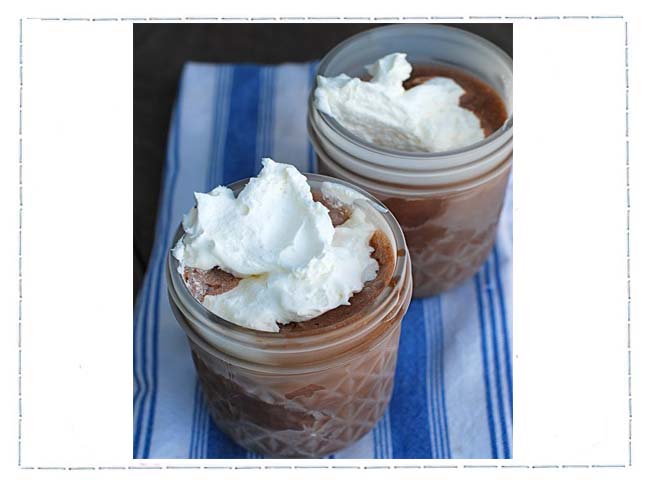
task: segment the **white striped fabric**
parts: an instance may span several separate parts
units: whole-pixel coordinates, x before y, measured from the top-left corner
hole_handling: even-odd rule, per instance
[[[163,267],[172,236],[183,215],[193,204],[193,193],[257,174],[261,157],[266,156],[296,165],[301,171],[314,171],[315,159],[306,134],[307,99],[317,63],[272,66],[188,64],[184,70],[171,125],[154,246],[145,279],[136,304],[134,320],[134,458],[258,458],[233,443],[211,423],[196,377],[185,336],[175,321],[167,301]],[[375,428],[357,443],[331,457],[340,458],[506,458],[512,455],[511,289],[512,219],[511,191],[509,187],[495,249],[478,275],[458,288],[434,298],[414,300],[404,320],[393,398],[388,411]]]

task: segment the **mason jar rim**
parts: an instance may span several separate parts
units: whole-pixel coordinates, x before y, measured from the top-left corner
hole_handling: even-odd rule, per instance
[[[403,151],[380,146],[365,141],[348,130],[330,116],[314,108],[314,111],[328,128],[351,144],[380,156],[387,156],[401,159],[418,160],[423,160],[451,158],[455,156],[464,156],[493,144],[503,136],[511,133],[513,126],[513,115],[511,111],[505,122],[495,131],[484,139],[472,144],[452,150],[435,152],[425,152]],[[406,29],[411,30],[419,29],[428,31],[432,29],[441,31],[458,32],[490,50],[512,68],[512,58],[500,48],[485,38],[459,28],[436,24],[397,24],[374,28],[356,34],[339,43],[326,54],[319,65],[316,75],[321,76],[323,72],[341,51],[349,45],[369,35],[373,35],[377,32],[388,32],[392,30]],[[309,105],[314,107],[316,81],[311,90],[309,98]]]
[[[346,338],[351,339],[370,331],[373,326],[366,326],[354,333],[344,329],[348,326],[325,328],[315,333],[304,330],[298,330],[287,333],[274,332],[251,329],[229,321],[215,314],[203,306],[190,292],[177,269],[178,261],[169,249],[167,261],[167,276],[169,280],[169,291],[173,293],[174,300],[180,299],[183,308],[180,310],[194,326],[198,323],[225,338],[243,345],[253,345],[262,342],[271,348],[275,346],[279,347],[288,342],[295,345],[301,351],[325,339]],[[395,262],[390,283],[384,288],[371,305],[360,317],[372,321],[384,311],[384,306],[391,301],[395,291],[403,286],[403,279],[410,278],[408,253],[402,229],[391,212],[379,201],[366,191],[350,183],[331,177],[309,173],[303,173],[309,182],[313,181],[321,183],[328,182],[344,185],[356,191],[367,198],[376,211],[382,215],[393,237]],[[251,178],[246,178],[226,186],[236,192],[243,188]],[[172,248],[185,232],[180,224],[172,242]],[[402,248],[406,251],[402,255],[397,252]],[[191,314],[186,316],[185,311]]]

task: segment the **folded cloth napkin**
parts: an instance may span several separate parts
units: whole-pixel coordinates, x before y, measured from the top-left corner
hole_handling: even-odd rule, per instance
[[[297,166],[301,171],[316,171],[315,158],[306,133],[307,100],[317,62],[271,66],[244,64],[219,65],[191,63],[185,65],[171,125],[154,245],[145,279],[137,300],[134,317],[134,458],[248,458],[256,456],[235,444],[211,422],[196,375],[185,335],[175,320],[167,300],[164,266],[171,239],[182,217],[194,204],[193,194],[257,174],[263,156]],[[512,232],[511,191],[509,186],[494,250],[478,274],[457,288],[436,297],[413,300],[403,321],[393,397],[386,414],[371,432],[355,444],[331,457],[341,458],[511,458],[512,443],[511,302],[511,266]]]

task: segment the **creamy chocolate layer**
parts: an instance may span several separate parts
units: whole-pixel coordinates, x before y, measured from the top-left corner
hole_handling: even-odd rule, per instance
[[[364,309],[372,304],[375,299],[389,283],[395,264],[394,252],[389,238],[381,231],[377,229],[371,237],[370,246],[374,249],[372,256],[378,263],[379,269],[375,278],[365,284],[362,290],[351,297],[348,305],[338,307],[310,320],[285,324],[280,324],[280,333],[288,333],[300,331],[315,333],[320,329],[342,326],[352,317],[361,313]],[[216,267],[209,270],[186,267],[184,271],[184,279],[188,289],[197,300],[201,302],[206,295],[216,295],[224,293],[236,287],[240,279]],[[320,192],[313,192],[313,199],[321,203],[329,209],[329,216],[334,227],[341,225],[351,216],[350,208],[327,199]]]
[[[504,124],[508,116],[507,109],[500,95],[489,85],[478,78],[460,69],[442,65],[414,65],[410,78],[403,83],[404,89],[409,89],[435,77],[443,77],[452,79],[464,89],[465,93],[460,99],[460,107],[472,111],[479,119],[486,138]]]

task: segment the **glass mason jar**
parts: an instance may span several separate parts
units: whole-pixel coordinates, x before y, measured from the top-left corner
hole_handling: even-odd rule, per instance
[[[319,65],[318,75],[330,77],[343,73],[358,77],[365,76],[365,66],[390,53],[404,52],[412,66],[441,65],[459,69],[485,82],[497,92],[506,106],[508,118],[502,126],[482,141],[456,150],[434,153],[406,152],[379,147],[363,140],[348,131],[332,118],[318,111],[314,105],[314,86],[309,102],[308,131],[319,161],[319,172],[348,181],[365,189],[379,199],[393,212],[403,229],[412,260],[415,297],[430,296],[449,289],[473,275],[486,259],[493,246],[512,161],[512,59],[498,47],[480,37],[459,29],[438,25],[401,24],[377,28],[359,34],[344,41],[329,52]]]
[[[325,176],[306,174],[312,190],[318,191],[326,180],[354,188],[369,199],[359,203],[373,222],[389,238],[394,260],[393,271],[381,293],[365,307],[322,329],[294,329],[284,333],[257,331],[233,324],[208,311],[190,293],[177,269],[178,261],[169,253],[167,271],[168,293],[173,312],[188,337],[194,363],[214,422],[235,441],[243,447],[270,457],[319,457],[335,452],[356,441],[369,431],[383,414],[391,397],[402,317],[408,308],[412,292],[411,263],[402,232],[395,218],[380,202],[360,189]],[[237,194],[249,180],[243,180],[228,186]],[[184,234],[181,226],[174,239],[174,243]]]

